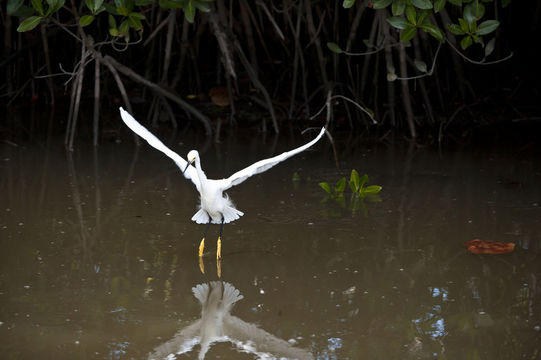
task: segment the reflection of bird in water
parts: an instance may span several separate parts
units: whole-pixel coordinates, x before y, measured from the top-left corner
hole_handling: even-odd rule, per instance
[[[164,145],[161,141],[140,124],[127,112],[121,106],[120,111],[122,119],[129,128],[144,139],[152,146],[172,159],[183,171],[184,176],[193,182],[200,194],[200,208],[191,219],[199,224],[208,224],[199,247],[199,256],[203,255],[205,236],[211,223],[220,224],[220,233],[217,243],[217,259],[221,258],[221,237],[224,223],[232,222],[242,216],[243,212],[237,210],[227,195],[222,193],[230,188],[241,183],[253,175],[263,172],[286,159],[307,149],[318,141],[326,131],[323,127],[316,138],[304,145],[271,158],[261,160],[235,173],[228,178],[218,180],[208,179],[202,169],[199,154],[196,150],[191,150],[187,156],[188,162]]]
[[[198,285],[192,288],[193,294],[201,303],[202,307],[201,318],[181,330],[169,341],[156,347],[148,359],[164,359],[176,354],[180,355],[190,352],[196,344],[200,344],[199,360],[203,359],[213,343],[218,342],[231,342],[241,351],[255,355],[262,359],[293,359],[304,360],[313,359],[312,354],[305,350],[291,346],[288,342],[278,338],[250,323],[245,322],[237,317],[230,315],[233,305],[243,297],[235,287],[227,282],[214,281],[212,282]]]

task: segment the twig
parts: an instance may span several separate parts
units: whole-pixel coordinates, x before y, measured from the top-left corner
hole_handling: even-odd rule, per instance
[[[95,71],[94,94],[94,98],[93,121],[93,144],[96,148],[98,146],[99,130],[99,111],[100,111],[99,107],[100,101],[99,102],[100,96],[100,61],[98,57],[95,57],[95,67],[94,71]]]
[[[146,86],[181,106],[184,110],[193,115],[200,120],[204,127],[207,134],[209,135],[213,132],[210,124],[210,120],[204,115],[192,106],[173,93],[146,79],[132,70],[132,69],[121,64],[109,55],[105,55],[102,60],[110,64],[120,72],[129,77],[133,80]]]
[[[438,55],[439,52],[443,43],[444,42],[440,42],[434,56],[430,70],[424,74],[419,75],[410,77],[396,77],[395,80],[410,80],[417,79],[425,77],[430,76],[433,74],[435,67]]]
[[[476,61],[469,58],[465,55],[460,52],[450,41],[447,41],[447,42],[453,50],[465,60],[471,63],[478,65],[491,65],[499,63],[506,61],[511,58],[514,54],[512,51],[506,58],[505,56],[505,58],[489,62],[485,62],[484,59],[481,61]]]
[[[147,46],[162,28],[167,24],[168,24],[168,18],[166,18],[158,25],[145,41],[143,44],[143,46]]]
[[[342,95],[334,95],[327,99],[329,101],[333,99],[337,98],[348,101],[349,102],[356,106],[357,108],[363,112],[368,115],[373,122],[373,124],[378,124],[378,123],[370,112],[364,108],[359,104],[353,100]],[[327,105],[325,104],[316,114],[310,117],[310,121],[311,120],[318,116],[324,110]]]
[[[269,20],[270,21],[279,37],[284,41],[285,37],[272,15],[263,1],[259,0],[257,0],[256,3],[258,6],[262,7]]]

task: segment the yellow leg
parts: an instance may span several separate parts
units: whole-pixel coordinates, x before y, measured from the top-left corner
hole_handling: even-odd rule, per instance
[[[222,274],[221,265],[221,259],[217,259],[217,274],[218,278],[221,278],[221,272]]]
[[[218,237],[217,244],[217,259],[221,259],[221,239],[222,238]]]
[[[199,257],[199,264],[200,270],[202,274],[205,274],[204,262],[203,257]]]
[[[199,250],[199,257],[202,257],[204,250],[204,244],[205,238],[203,237],[200,243]]]

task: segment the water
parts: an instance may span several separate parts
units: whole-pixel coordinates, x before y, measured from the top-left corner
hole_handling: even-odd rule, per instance
[[[274,358],[331,359],[537,359],[541,354],[541,166],[540,159],[519,151],[442,151],[401,146],[366,146],[338,144],[341,172],[336,171],[330,146],[322,141],[314,148],[230,190],[229,194],[245,216],[224,229],[222,263],[215,263],[217,225],[210,229],[203,265],[198,262],[197,249],[204,227],[188,220],[196,212],[197,195],[192,184],[181,177],[173,162],[146,145],[136,150],[129,138],[120,144],[104,143],[97,151],[82,143],[73,154],[67,154],[58,141],[0,145],[0,352],[3,359],[143,359],[152,353],[164,357],[168,349],[183,352],[178,359],[197,359],[201,348],[197,343],[203,327],[211,342],[205,359],[270,359]],[[196,138],[181,145],[178,138],[165,140],[183,155],[192,146],[201,149],[202,163],[210,177],[227,176],[261,158],[276,154],[304,142],[300,137],[263,138],[258,135],[239,141],[227,137],[217,146]],[[342,203],[326,198],[317,182],[334,182],[354,169],[370,175],[370,183],[384,186],[378,202],[366,201],[353,212],[348,194]],[[461,243],[477,238],[517,243],[512,254],[491,256],[469,254]],[[199,285],[215,290],[219,299],[224,288],[236,289],[240,298],[229,302],[206,301],[203,323],[200,303],[191,290]],[[301,181],[291,181],[296,171]]]

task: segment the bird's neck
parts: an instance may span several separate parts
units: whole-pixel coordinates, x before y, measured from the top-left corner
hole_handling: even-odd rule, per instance
[[[196,163],[195,165],[198,176],[200,182],[201,188],[204,188],[204,186],[207,180],[207,178],[201,167],[201,164],[199,158],[196,159]]]

